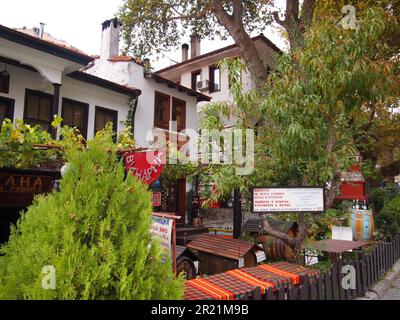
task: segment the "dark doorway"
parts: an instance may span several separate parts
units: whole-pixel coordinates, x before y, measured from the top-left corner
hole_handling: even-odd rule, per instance
[[[186,210],[186,179],[180,179],[170,183],[166,182],[162,183],[162,191],[161,189],[162,197],[161,195],[162,200],[161,211],[176,214],[182,218],[176,221],[178,225],[185,224]]]
[[[25,208],[0,208],[0,244],[2,244],[6,243],[9,239],[11,227],[11,225],[15,225],[20,217],[20,213]]]

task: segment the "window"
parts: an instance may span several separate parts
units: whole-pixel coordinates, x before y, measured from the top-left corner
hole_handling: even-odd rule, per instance
[[[12,121],[13,120],[14,108],[14,100],[1,97],[0,98],[0,128],[3,122],[6,118],[11,120]]]
[[[154,127],[162,128],[168,130],[169,130],[170,110],[170,96],[157,92],[155,94],[154,123]]]
[[[88,110],[89,107],[88,104],[64,98],[63,97],[62,106],[62,111],[63,125],[71,127],[76,127],[84,138],[86,139],[87,137]]]
[[[186,102],[175,98],[173,98],[172,101],[172,121],[176,121],[177,125],[177,131],[179,132],[185,129],[186,129]]]
[[[221,77],[220,68],[215,66],[210,66],[209,69],[209,93],[211,93],[216,92],[221,90]]]
[[[197,70],[197,71],[192,72],[191,81],[192,82],[191,85],[192,90],[198,91],[197,86],[198,82],[202,81],[201,80],[201,70]]]
[[[10,75],[5,71],[0,73],[0,92],[8,94],[9,93]]]
[[[25,104],[24,119],[27,124],[34,125],[40,125],[44,131],[51,132],[52,112],[52,104],[53,96],[45,93],[26,89]]]
[[[111,122],[113,125],[113,132],[117,132],[118,111],[117,113],[117,111],[104,108],[96,106],[95,117],[95,134],[106,127],[107,123]]]

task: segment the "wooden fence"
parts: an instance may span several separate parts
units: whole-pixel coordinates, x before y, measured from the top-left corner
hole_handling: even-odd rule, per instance
[[[303,277],[302,284],[288,288],[283,288],[274,292],[269,288],[264,295],[258,289],[253,293],[252,298],[256,300],[351,300],[355,298],[364,296],[369,289],[386,273],[387,273],[400,258],[400,234],[392,242],[380,242],[369,254],[360,253],[357,260],[339,260],[332,266],[330,270],[321,274],[315,281],[310,281],[307,276]],[[342,283],[348,272],[341,273],[344,266],[353,266],[356,273],[355,289],[344,289]]]

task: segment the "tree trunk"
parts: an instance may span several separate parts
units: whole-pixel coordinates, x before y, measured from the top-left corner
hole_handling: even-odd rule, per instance
[[[282,241],[286,244],[290,246],[294,254],[297,263],[301,265],[301,257],[300,255],[303,248],[303,244],[307,236],[310,227],[305,221],[305,213],[299,213],[298,224],[299,228],[296,237],[292,238],[289,235],[274,229],[270,226],[267,220],[265,215],[260,215],[263,227],[266,232],[270,235]]]
[[[335,199],[341,184],[341,175],[338,171],[334,177],[331,182],[331,186],[327,193],[325,200],[325,207],[326,209],[331,207]]]
[[[290,44],[291,53],[293,53],[304,45],[304,34],[307,28],[311,26],[315,5],[315,0],[303,0],[301,11],[300,9],[300,0],[286,0],[285,20],[281,20],[279,17],[278,12],[274,12],[273,14],[276,22],[279,24],[287,31]],[[302,16],[299,16],[300,11]]]
[[[213,11],[220,24],[225,27],[228,32],[232,37],[239,49],[243,58],[247,64],[252,75],[256,83],[257,87],[261,88],[264,84],[267,78],[268,70],[263,61],[254,43],[249,35],[245,30],[243,24],[243,3],[240,1],[234,1],[234,11],[232,15],[228,14],[223,7],[221,1],[217,0],[213,0]]]

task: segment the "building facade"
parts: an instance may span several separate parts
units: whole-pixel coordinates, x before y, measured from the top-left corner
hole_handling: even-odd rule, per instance
[[[235,45],[228,46],[205,54],[201,54],[201,41],[192,35],[191,40],[191,45],[185,44],[182,45],[182,61],[178,63],[157,71],[156,74],[197,91],[210,96],[213,102],[232,102],[232,96],[230,92],[230,87],[227,69],[217,66],[221,60],[229,58],[236,58],[240,57],[240,53],[239,48]],[[274,69],[276,65],[278,56],[282,53],[273,43],[262,34],[252,39],[262,58],[265,65],[268,69]],[[244,91],[248,91],[255,88],[255,83],[251,76],[250,72],[245,70],[241,75],[241,79]],[[189,48],[192,54],[189,60]],[[199,103],[200,110],[204,103]]]
[[[148,139],[150,131],[154,129],[163,130],[167,133],[181,132],[186,129],[198,130],[198,116],[196,107],[197,103],[210,101],[210,97],[187,86],[179,84],[152,72],[148,68],[146,62],[139,61],[137,58],[119,55],[119,33],[120,25],[117,19],[113,19],[104,22],[102,26],[101,49],[101,53],[85,70],[86,73],[116,82],[123,86],[134,87],[142,91],[134,110],[134,121],[133,125],[135,141],[140,147],[147,147],[149,143]]]
[[[78,128],[86,139],[94,136],[95,132],[103,128],[108,121],[113,122],[115,131],[121,131],[123,127],[120,121],[127,120],[129,101],[140,97],[141,91],[133,87],[122,86],[117,83],[94,76],[86,74],[81,70],[94,59],[75,48],[53,41],[47,34],[46,38],[31,34],[31,30],[17,30],[0,26],[0,59],[1,77],[0,102],[0,119],[1,123],[5,118],[16,119],[22,119],[29,124],[38,124],[45,130],[57,137],[57,132],[52,131],[51,124],[55,114],[63,117],[63,124]]]

